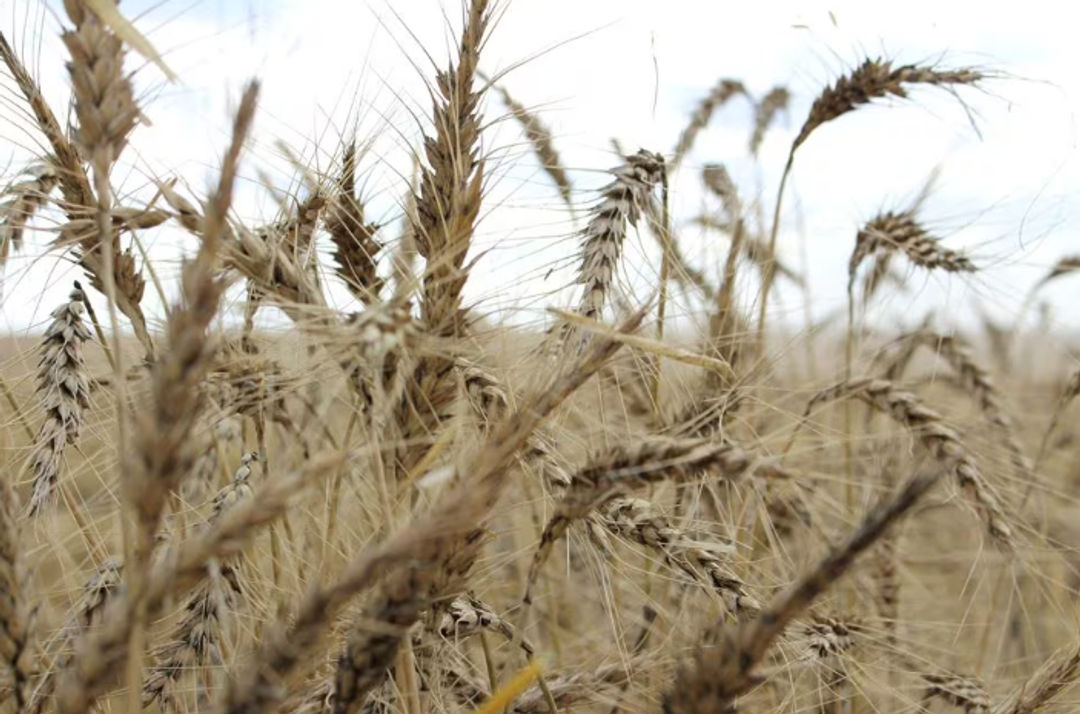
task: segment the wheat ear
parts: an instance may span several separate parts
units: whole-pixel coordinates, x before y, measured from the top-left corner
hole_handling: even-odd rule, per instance
[[[342,155],[342,165],[329,210],[325,213],[324,224],[335,247],[334,256],[338,275],[357,299],[367,304],[377,301],[383,282],[377,275],[377,256],[382,247],[375,237],[380,226],[366,222],[363,203],[356,193],[356,140],[344,144]]]
[[[30,515],[38,515],[54,502],[64,450],[68,445],[76,443],[85,421],[85,412],[89,407],[89,386],[82,346],[91,336],[90,330],[82,321],[86,296],[76,287],[69,295],[69,301],[51,312],[53,320],[46,331],[41,345],[37,376],[38,388],[46,417],[38,432],[30,461],[34,481],[29,508]]]
[[[858,268],[864,259],[875,253],[896,251],[904,254],[913,263],[929,270],[939,269],[949,272],[974,272],[976,267],[969,258],[956,251],[942,247],[939,240],[931,235],[921,226],[911,211],[897,213],[889,212],[878,215],[866,224],[857,234],[855,247],[850,258],[848,267],[850,292]]]
[[[11,675],[15,710],[19,714],[27,710],[29,699],[29,689],[34,673],[34,657],[31,628],[32,614],[30,606],[17,521],[18,503],[17,496],[7,479],[0,479],[0,656]]]
[[[594,458],[573,476],[570,486],[543,531],[529,568],[523,602],[531,603],[532,589],[554,545],[567,531],[574,521],[579,520],[617,496],[648,484],[674,478],[685,478],[712,467],[728,479],[737,479],[747,474],[756,465],[754,460],[742,451],[728,444],[718,444],[705,440],[677,440],[649,439],[631,446],[614,448]]]
[[[614,274],[621,256],[622,248],[627,232],[627,224],[635,225],[646,205],[653,200],[652,193],[665,170],[663,157],[643,149],[626,158],[626,164],[612,171],[616,179],[604,189],[599,203],[593,208],[589,222],[583,233],[583,252],[578,282],[585,285],[578,312],[591,319],[600,319],[608,295],[614,283]]]
[[[787,109],[790,99],[790,93],[788,89],[778,85],[768,92],[755,106],[754,126],[749,143],[750,154],[756,156],[764,139],[767,130],[777,115]]]
[[[789,623],[803,611],[849,569],[859,555],[877,541],[893,523],[909,511],[936,482],[937,476],[927,475],[912,479],[895,495],[874,508],[844,543],[834,549],[812,570],[801,577],[766,606],[757,618],[721,628],[715,636],[715,644],[699,648],[694,658],[677,672],[674,683],[665,696],[663,706],[664,714],[689,714],[699,712],[734,713],[736,698],[762,680],[753,670]]]
[[[682,160],[692,147],[699,133],[706,127],[714,112],[732,98],[740,94],[748,96],[745,88],[741,81],[730,79],[721,79],[698,104],[691,116],[690,122],[680,135],[673,154],[671,165],[676,167]]]
[[[2,268],[9,256],[21,250],[24,231],[36,212],[46,204],[50,194],[58,185],[58,176],[55,167],[48,161],[32,165],[24,171],[26,179],[11,183],[0,195],[4,197],[0,202],[0,268]]]
[[[974,505],[993,540],[1004,548],[1011,550],[1014,544],[1013,535],[997,498],[989,488],[969,451],[952,428],[945,424],[940,414],[924,406],[914,394],[897,389],[889,380],[863,378],[848,380],[818,393],[808,403],[806,415],[817,405],[849,397],[855,397],[907,427],[923,445],[952,475],[960,488]]]
[[[454,334],[460,330],[459,315],[461,293],[468,275],[465,260],[473,235],[480,208],[484,176],[484,161],[478,155],[481,127],[479,109],[483,90],[474,90],[474,83],[480,51],[486,39],[491,13],[488,0],[470,0],[456,63],[436,76],[436,90],[433,102],[434,137],[425,137],[424,148],[428,164],[421,170],[419,195],[416,206],[418,221],[415,231],[416,248],[427,262],[422,282],[423,296],[421,312],[424,321],[436,334]]]
[[[565,203],[572,208],[572,185],[555,147],[552,133],[535,112],[530,111],[513,97],[503,86],[497,88],[508,109],[521,126],[530,145],[544,170],[554,183]]]
[[[659,551],[666,561],[690,575],[694,580],[702,583],[716,592],[730,612],[740,615],[755,614],[760,607],[759,603],[747,593],[745,583],[735,575],[718,554],[724,550],[712,544],[695,539],[678,528],[647,500],[635,498],[618,497],[609,502],[599,513],[600,521],[610,532]]]
[[[984,683],[976,677],[951,673],[925,674],[921,676],[926,683],[923,696],[923,705],[934,699],[939,699],[955,707],[962,708],[966,714],[990,714],[990,708],[991,702]]]

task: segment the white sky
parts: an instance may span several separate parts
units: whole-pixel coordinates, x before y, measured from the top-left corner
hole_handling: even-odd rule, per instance
[[[983,89],[960,92],[976,124],[952,95],[929,88],[915,91],[913,100],[866,108],[820,128],[798,153],[780,240],[781,258],[796,267],[806,265],[819,317],[843,305],[846,267],[857,227],[882,208],[904,208],[936,166],[942,169],[936,189],[923,208],[924,221],[949,245],[969,250],[983,271],[970,278],[910,272],[912,293],[877,303],[876,315],[913,321],[934,304],[956,321],[978,301],[999,319],[1011,319],[1029,287],[1061,254],[1080,253],[1077,149],[1080,49],[1075,41],[1076,11],[1069,3],[830,2],[715,3],[707,0],[506,0],[481,66],[489,74],[514,67],[503,83],[524,104],[537,109],[553,131],[578,191],[578,224],[572,221],[512,122],[496,121],[483,139],[491,154],[489,203],[480,229],[479,249],[486,250],[474,273],[469,298],[512,311],[514,319],[542,319],[542,308],[557,299],[565,303],[573,294],[550,295],[573,280],[574,233],[594,190],[615,161],[608,140],[669,153],[697,100],[721,77],[741,78],[755,95],[785,84],[794,94],[790,113],[769,133],[758,166],[748,159],[749,105],[736,99],[716,115],[673,182],[674,215],[685,223],[706,202],[698,188],[698,171],[707,162],[725,162],[734,173],[746,200],[761,195],[769,213],[787,149],[817,90],[868,55],[886,55],[901,62],[936,62],[946,67],[974,64],[1002,74]],[[141,67],[136,76],[152,127],[138,127],[116,181],[120,194],[147,199],[147,174],[178,175],[200,191],[214,174],[218,156],[227,139],[228,109],[247,77],[258,76],[265,84],[256,131],[258,146],[243,165],[249,179],[238,209],[249,219],[273,219],[277,204],[254,184],[259,169],[267,172],[282,189],[296,181],[274,142],[280,139],[324,171],[338,140],[358,119],[361,138],[377,137],[362,167],[372,218],[394,221],[415,145],[430,108],[422,78],[434,74],[424,49],[442,66],[454,45],[462,11],[457,3],[436,0],[124,0],[122,10],[151,40],[182,79],[167,85],[155,68]],[[58,37],[62,3],[37,0],[0,0],[0,26],[34,69],[55,109],[63,117],[67,101],[64,56]],[[1,319],[12,330],[42,323],[79,271],[41,256],[47,234],[32,237],[31,259],[15,260],[9,266]],[[19,106],[5,84],[0,118],[0,164],[18,170],[41,140],[12,108]],[[683,249],[701,267],[715,276],[724,240],[691,227],[679,230]],[[1042,292],[1063,324],[1076,324],[1069,308],[1080,297],[1080,279],[1063,279]],[[658,261],[649,235],[628,244],[625,279],[653,275]],[[177,257],[193,245],[178,232],[162,232],[151,249],[167,281]],[[794,323],[802,319],[801,293],[784,290],[782,308]],[[504,115],[494,95],[487,100],[487,116],[495,121]]]

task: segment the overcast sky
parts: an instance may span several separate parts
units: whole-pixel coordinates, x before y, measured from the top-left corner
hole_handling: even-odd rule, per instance
[[[809,274],[816,316],[843,305],[847,262],[858,226],[881,209],[904,208],[937,167],[941,174],[921,216],[948,246],[967,249],[983,271],[969,278],[943,277],[905,268],[912,292],[879,302],[875,314],[914,320],[934,304],[956,319],[978,302],[999,319],[1010,320],[1033,282],[1062,254],[1080,253],[1077,144],[1080,50],[1075,42],[1076,12],[1068,3],[1028,2],[1022,4],[814,2],[719,3],[708,0],[506,0],[480,64],[489,75],[509,69],[502,84],[547,121],[578,190],[576,224],[544,176],[494,94],[485,107],[492,124],[483,141],[490,158],[489,199],[479,235],[470,297],[517,319],[541,319],[544,305],[572,299],[573,293],[552,294],[571,282],[580,218],[616,160],[609,139],[668,153],[697,101],[721,77],[739,78],[758,96],[781,84],[794,93],[790,112],[768,136],[757,164],[746,155],[752,109],[738,99],[719,111],[674,180],[672,199],[683,249],[696,265],[715,275],[726,243],[686,223],[709,204],[698,188],[699,169],[707,161],[728,164],[747,200],[761,196],[769,212],[788,147],[817,91],[868,55],[950,66],[975,65],[1000,75],[979,90],[960,90],[958,97],[931,88],[914,91],[911,99],[863,109],[822,128],[799,150],[781,234],[781,259]],[[130,60],[151,126],[139,126],[114,182],[122,196],[147,199],[147,175],[178,175],[199,192],[207,186],[228,133],[229,111],[247,77],[258,76],[264,83],[255,150],[242,167],[247,182],[237,207],[250,220],[273,219],[278,204],[256,185],[261,170],[283,189],[295,189],[295,175],[274,144],[280,140],[317,169],[329,170],[339,137],[358,125],[360,137],[376,139],[361,168],[373,218],[396,220],[421,124],[431,112],[423,80],[447,60],[462,21],[459,4],[434,0],[160,0],[124,0],[122,10],[149,37],[181,79],[169,85],[155,69]],[[62,46],[56,38],[63,15],[60,1],[0,0],[0,26],[26,58],[61,117],[68,101]],[[42,323],[79,271],[42,256],[43,232],[28,258],[9,265],[1,320],[12,330]],[[9,176],[28,160],[42,140],[15,114],[6,78],[0,161]],[[657,272],[653,240],[644,234],[628,244],[624,279],[632,286]],[[1074,325],[1080,278],[1060,280],[1043,291],[1062,324]],[[151,248],[167,280],[181,252],[193,248],[179,233],[164,232]],[[803,294],[785,288],[782,306],[791,321],[801,320]]]

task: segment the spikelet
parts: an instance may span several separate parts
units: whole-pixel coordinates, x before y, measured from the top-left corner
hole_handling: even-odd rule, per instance
[[[732,98],[740,94],[747,95],[746,89],[740,81],[731,79],[721,79],[700,102],[692,114],[690,122],[681,134],[674,150],[674,154],[671,162],[673,166],[678,165],[691,148],[699,133],[706,127],[714,112]]]
[[[733,551],[733,547],[694,539],[676,527],[647,500],[636,498],[618,497],[609,502],[599,514],[599,520],[605,528],[616,535],[633,540],[644,546],[658,550],[667,562],[683,570],[695,580],[714,590],[720,597],[729,611],[738,615],[754,614],[761,605],[746,592],[745,584],[726,566],[720,553]]]
[[[402,388],[401,362],[407,352],[416,344],[419,331],[406,306],[393,300],[372,305],[366,310],[349,316],[342,327],[335,329],[328,349],[335,356],[366,408],[376,403],[389,404],[399,401]]]
[[[807,140],[813,131],[821,125],[856,109],[874,99],[891,95],[903,98],[908,97],[905,85],[918,84],[941,86],[974,84],[984,78],[983,74],[973,69],[939,70],[926,66],[904,65],[894,69],[890,60],[866,58],[860,66],[847,75],[840,77],[832,86],[825,89],[812,104],[809,114],[793,143],[792,153]]]
[[[43,338],[37,376],[38,388],[46,418],[39,430],[30,462],[34,477],[33,491],[29,505],[29,514],[36,515],[42,513],[55,499],[62,458],[65,448],[77,440],[84,424],[84,413],[89,407],[89,386],[82,349],[84,344],[92,335],[82,320],[86,296],[76,287],[69,295],[69,301],[51,313],[53,320]]]
[[[784,86],[777,86],[768,92],[755,106],[754,126],[749,143],[749,152],[756,157],[764,138],[765,134],[772,122],[779,113],[787,109],[790,98],[790,92]]]
[[[993,540],[1006,549],[1013,548],[1013,535],[997,498],[986,483],[972,456],[953,429],[945,424],[938,413],[924,406],[914,394],[900,390],[887,380],[863,378],[845,381],[818,393],[808,403],[806,415],[817,405],[847,397],[855,397],[886,414],[909,429],[931,454],[951,472],[961,490],[974,505]]]
[[[641,214],[652,200],[652,191],[661,180],[665,167],[663,156],[641,149],[635,154],[626,158],[626,164],[612,171],[616,179],[604,189],[601,200],[592,211],[592,216],[583,233],[584,243],[578,282],[585,285],[578,312],[589,318],[600,319],[607,296],[614,284],[614,274],[620,259],[628,224],[635,227]]]
[[[383,282],[376,272],[378,264],[377,257],[383,246],[374,237],[381,226],[366,222],[363,203],[356,193],[356,146],[353,140],[345,144],[343,150],[342,167],[329,208],[324,214],[324,224],[335,247],[333,255],[336,262],[336,272],[356,298],[367,305],[378,299]]]
[[[925,674],[921,676],[926,683],[923,699],[924,706],[928,702],[934,699],[939,699],[955,707],[962,708],[965,714],[989,714],[991,703],[984,684],[976,677],[947,673],[942,674]]]
[[[512,95],[503,86],[498,89],[504,102],[516,120],[521,124],[526,138],[540,162],[543,169],[555,184],[562,198],[567,205],[572,207],[572,185],[555,147],[551,131],[534,112],[530,112],[526,107],[514,99]]]
[[[950,272],[974,272],[976,267],[969,258],[958,252],[941,246],[939,240],[928,233],[918,222],[911,211],[898,213],[890,212],[882,213],[871,220],[857,233],[855,247],[849,261],[849,285],[853,283],[857,270],[864,259],[876,253],[895,251],[903,252],[912,263],[931,270],[938,269]]]

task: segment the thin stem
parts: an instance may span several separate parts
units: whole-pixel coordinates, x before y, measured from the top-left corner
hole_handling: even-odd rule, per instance
[[[786,165],[780,181],[774,209],[766,267],[763,279],[759,309],[757,342],[760,355],[764,344],[767,306],[769,294],[775,278],[776,268],[776,262],[775,258],[782,202],[787,181],[792,168],[794,157],[794,147],[789,153]]]
[[[662,173],[662,212],[660,229],[662,252],[658,305],[657,340],[663,343],[668,291],[672,261],[672,241],[670,225],[669,202],[669,187],[666,166]],[[651,400],[654,411],[659,419],[660,414],[659,397],[661,378],[661,364],[657,358],[651,385]]]

